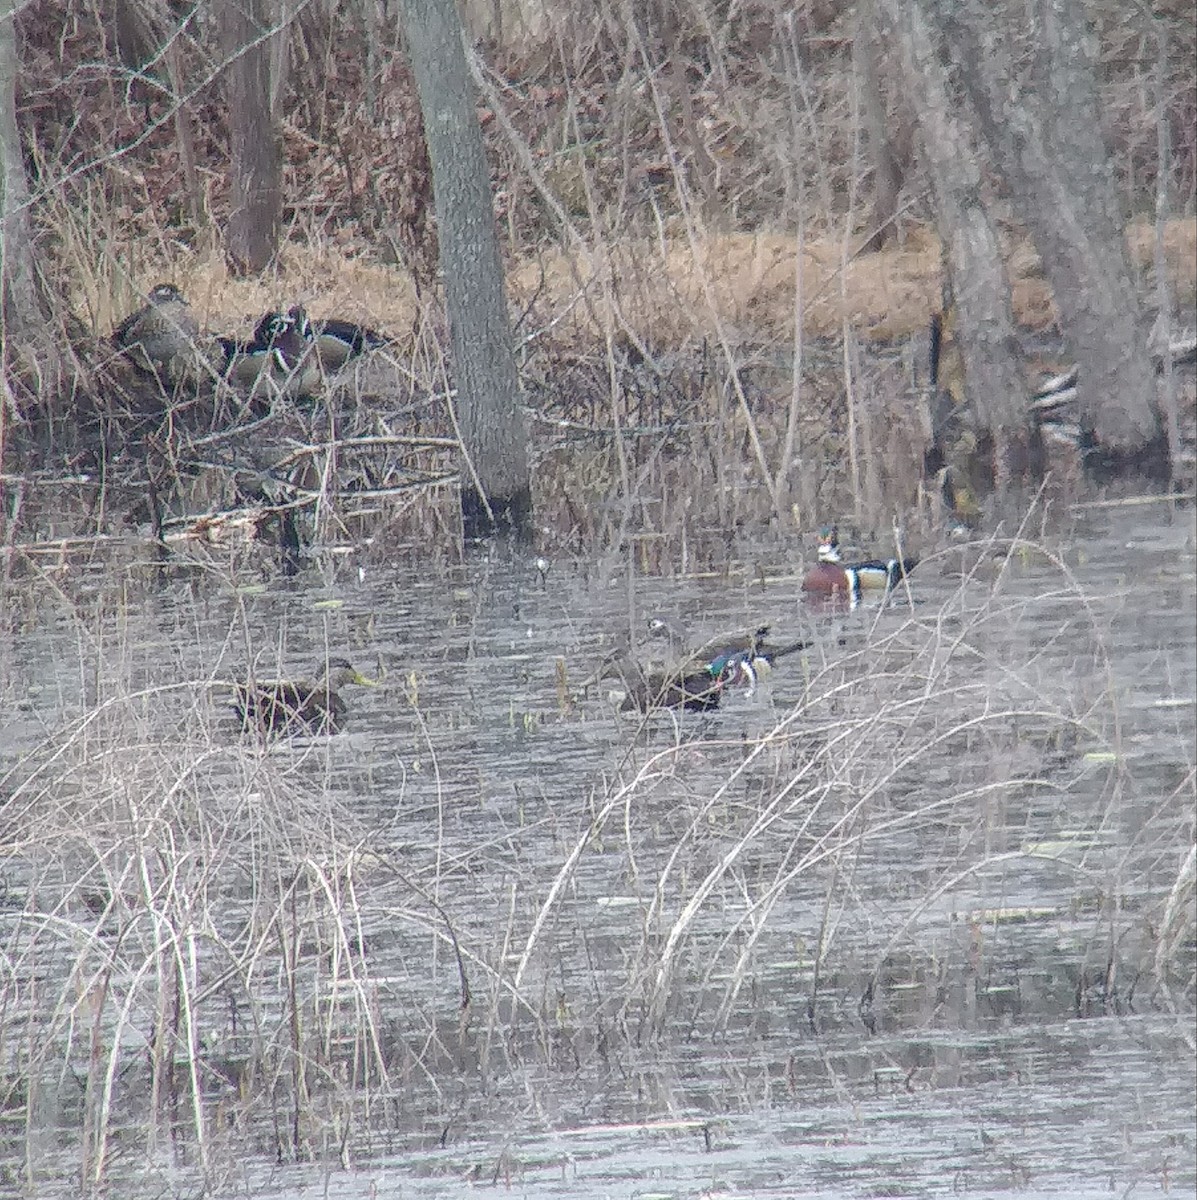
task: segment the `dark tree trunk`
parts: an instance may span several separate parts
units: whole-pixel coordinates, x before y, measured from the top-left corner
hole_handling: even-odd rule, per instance
[[[494,216],[489,173],[454,0],[403,0],[404,20],[422,112],[431,165],[457,395],[456,414],[467,462],[463,478],[462,508],[466,534],[470,538],[508,529],[524,540],[531,536],[531,498],[525,429]]]
[[[997,229],[982,199],[981,159],[968,121],[962,118],[939,53],[942,39],[920,0],[875,0],[880,23],[896,60],[909,119],[917,132],[931,187],[954,298],[954,335],[961,349],[974,437],[967,440],[970,463],[952,463],[951,447],[943,449],[958,478],[1001,487],[1026,469],[1027,394]],[[976,460],[993,455],[988,465]]]
[[[1015,196],[1018,211],[1031,230],[1051,285],[1065,340],[1075,361],[1080,364],[1078,383],[1082,426],[1092,431],[1100,447],[1116,455],[1138,455],[1147,445],[1158,444],[1165,455],[1164,438],[1155,411],[1155,373],[1149,350],[1149,326],[1136,293],[1126,253],[1110,155],[1103,139],[1094,58],[1095,38],[1087,33],[1085,6],[1077,0],[1040,0],[1015,6],[970,1],[957,28],[962,73],[999,168]],[[1029,67],[1022,73],[1011,52],[1016,32],[1033,44]]]
[[[228,60],[226,88],[230,134],[230,166],[232,201],[225,251],[231,271],[237,275],[257,274],[266,268],[276,255],[281,200],[279,147],[271,114],[269,69],[268,8],[267,0],[218,0],[218,16],[222,51]]]
[[[861,87],[862,114],[873,173],[873,203],[874,231],[863,250],[878,251],[896,237],[899,199],[904,182],[904,156],[887,115],[886,101],[880,78],[881,62],[877,52],[876,17],[871,4],[862,2],[858,7],[858,24],[853,43],[854,71]]]

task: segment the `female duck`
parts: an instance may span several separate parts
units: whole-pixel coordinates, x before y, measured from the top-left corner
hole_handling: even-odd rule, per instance
[[[350,684],[374,686],[374,681],[363,676],[344,658],[333,658],[317,664],[314,680],[275,681],[237,685],[234,708],[245,730],[255,729],[268,734],[299,733],[336,733],[348,708],[336,690]]]
[[[644,668],[634,661],[625,647],[608,654],[594,679],[613,679],[622,684],[623,696],[619,706],[622,711],[635,710],[645,713],[658,708],[679,708],[691,711],[708,711],[719,707],[723,680],[702,667],[669,669]]]
[[[161,374],[174,381],[187,356],[194,354],[199,328],[188,303],[175,285],[161,283],[154,286],[148,295],[148,303],[124,319],[111,334],[113,343],[141,373],[157,377]]]

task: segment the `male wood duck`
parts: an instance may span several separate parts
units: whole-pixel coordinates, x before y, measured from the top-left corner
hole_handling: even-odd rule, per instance
[[[344,320],[333,318],[311,321],[311,329],[317,357],[322,368],[327,372],[339,371],[354,359],[367,352],[383,348],[391,344],[392,339],[370,328]]]
[[[157,378],[163,375],[173,380],[179,376],[188,359],[193,355],[199,330],[189,305],[176,286],[160,282],[149,291],[147,304],[124,319],[112,333],[112,342],[140,372]]]
[[[251,339],[241,340],[223,336],[216,339],[222,357],[220,372],[229,382],[250,388],[267,374],[282,369],[274,352],[275,337],[282,332],[286,319],[281,313],[273,313],[259,322]]]
[[[257,324],[252,340],[244,341],[223,337],[217,339],[223,358],[222,373],[228,381],[252,389],[263,381],[268,381],[269,388],[289,398],[309,397],[319,386],[322,377],[313,352],[309,326],[304,309],[296,305],[285,314],[274,312],[266,314]]]
[[[657,708],[680,708],[691,711],[711,711],[719,706],[723,680],[704,669],[663,669],[642,667],[632,659],[627,648],[611,652],[593,679],[616,679],[623,685],[624,696],[620,704],[621,711],[636,710],[645,713]]]
[[[662,639],[668,643],[672,652],[684,666],[696,666],[706,669],[715,659],[744,651],[755,650],[763,644],[769,632],[769,626],[761,626],[751,630],[740,630],[723,633],[710,638],[693,650],[688,649],[689,639],[686,633],[676,625],[660,617],[649,617],[647,624],[648,632],[651,637]]]
[[[319,368],[328,375],[338,372],[354,359],[369,351],[379,349],[391,344],[392,339],[368,327],[338,318],[311,319],[300,309],[292,308],[287,316],[302,313],[301,333],[311,342]],[[282,319],[282,314],[270,312],[264,315],[254,336],[260,336],[264,328]]]
[[[273,340],[276,359],[283,372],[280,388],[284,395],[294,398],[311,396],[319,387],[322,380],[321,368],[315,352],[312,329],[305,310],[300,306],[292,306]]]
[[[720,679],[724,687],[744,685],[751,694],[759,681],[769,675],[775,662],[781,658],[808,648],[813,644],[810,640],[798,640],[779,646],[760,645],[756,648],[729,653],[713,660],[708,667],[709,672]]]
[[[802,640],[779,646],[769,645],[769,626],[760,626],[754,629],[718,635],[709,639],[691,652],[685,652],[686,637],[680,630],[661,618],[653,617],[648,620],[649,635],[668,640],[675,653],[680,655],[681,670],[696,674],[702,673],[726,686],[743,683],[752,691],[760,677],[767,674],[777,659],[809,647],[813,643]]]
[[[300,733],[336,733],[348,708],[336,690],[349,684],[374,686],[376,682],[361,675],[345,658],[334,658],[317,663],[315,680],[273,681],[237,686],[234,708],[242,723],[243,729],[256,729],[267,734]]]
[[[816,563],[803,578],[802,589],[810,598],[826,603],[855,609],[861,601],[863,592],[871,590],[889,591],[914,569],[918,560],[914,558],[865,560],[853,563],[843,563],[839,549],[837,530],[833,525],[820,529]]]

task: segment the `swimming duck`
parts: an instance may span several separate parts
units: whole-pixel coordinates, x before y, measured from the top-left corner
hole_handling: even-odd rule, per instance
[[[687,652],[685,634],[674,625],[659,617],[648,619],[649,636],[667,639],[676,656],[680,656],[681,670],[688,672],[705,672],[710,678],[719,680],[725,685],[742,683],[753,689],[759,677],[767,674],[777,659],[807,648],[812,644],[809,640],[799,640],[778,646],[768,643],[769,626],[763,625],[751,630],[727,633],[714,636],[695,649]]]
[[[768,676],[777,660],[788,655],[809,648],[813,643],[809,640],[797,640],[780,646],[761,645],[757,647],[728,653],[711,661],[707,667],[711,675],[720,679],[724,688],[742,683],[750,693],[754,690],[758,681]]]
[[[349,684],[374,686],[375,682],[363,676],[343,657],[317,663],[314,682],[307,680],[261,682],[237,686],[234,707],[244,729],[255,728],[270,734],[293,732],[336,733],[348,709],[336,690]]]
[[[754,652],[763,646],[769,632],[769,626],[760,626],[751,630],[733,631],[713,636],[693,650],[688,649],[689,640],[684,630],[661,617],[649,617],[647,624],[650,637],[663,639],[668,643],[672,652],[684,668],[695,668],[708,669],[715,660],[748,651]]]
[[[645,713],[658,708],[680,708],[691,711],[710,711],[719,706],[723,681],[704,669],[672,669],[644,668],[634,661],[627,648],[611,652],[594,679],[614,679],[622,683],[625,693],[619,707],[622,711],[635,710]]]
[[[802,589],[810,598],[827,603],[855,608],[859,605],[864,591],[871,590],[889,591],[915,568],[918,560],[912,557],[902,558],[865,560],[853,563],[844,563],[840,555],[837,527],[827,526],[820,530],[817,551],[817,562],[807,573],[803,580]]]
[[[140,372],[158,378],[160,373],[173,380],[177,378],[186,359],[193,355],[199,329],[188,303],[176,286],[160,282],[149,291],[147,304],[125,318],[112,333],[112,342]]]

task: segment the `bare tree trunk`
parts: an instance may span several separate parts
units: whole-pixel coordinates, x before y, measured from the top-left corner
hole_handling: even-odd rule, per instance
[[[276,256],[281,203],[280,158],[270,104],[270,41],[263,36],[268,29],[269,11],[267,0],[218,0],[217,8],[222,51],[228,59],[226,93],[229,113],[232,204],[225,251],[232,273],[240,275],[255,274],[265,269]]]
[[[131,82],[126,90],[127,98],[142,101],[149,121],[153,98],[163,96],[165,90],[159,82],[163,66],[170,86],[169,100],[174,106],[174,121],[188,212],[198,228],[203,219],[202,197],[198,179],[190,106],[183,101],[185,84],[180,47],[181,28],[168,8],[144,0],[140,3],[127,1],[113,5],[112,18],[114,39],[120,61],[130,73]]]
[[[876,0],[878,15],[899,67],[902,89],[926,164],[955,300],[955,336],[961,348],[967,376],[967,391],[981,454],[992,437],[993,457],[990,470],[979,470],[975,461],[962,473],[981,483],[989,476],[999,487],[1027,468],[1022,458],[1027,422],[1025,385],[998,233],[981,197],[982,178],[979,152],[968,123],[960,118],[939,53],[940,37],[921,0]]]
[[[3,286],[2,320],[4,340],[25,340],[43,328],[46,316],[37,282],[29,207],[30,197],[17,121],[15,92],[18,64],[14,26],[15,0],[0,0],[0,280]]]
[[[277,124],[281,118],[283,102],[287,94],[292,64],[290,48],[291,22],[297,11],[302,11],[302,5],[296,5],[287,0],[266,0],[264,11],[267,20],[271,22],[275,30],[269,41],[270,104],[272,120]],[[365,7],[370,11],[375,10],[373,0],[367,0]]]
[[[454,0],[403,0],[404,23],[422,110],[431,165],[457,393],[457,418],[469,470],[462,492],[463,516],[467,537],[509,529],[523,539],[531,535],[531,499],[526,437],[490,187],[490,177]]]
[[[1092,430],[1099,445],[1120,455],[1162,440],[1155,409],[1155,375],[1148,344],[1148,328],[1128,264],[1109,151],[1103,140],[1094,61],[1095,39],[1086,33],[1086,12],[1081,0],[1041,0],[1002,6],[970,0],[959,38],[964,78],[1000,169],[1016,197],[1019,213],[1031,230],[1050,281],[1067,346],[1081,368],[1078,381],[1082,426]],[[1034,47],[1028,72],[1022,77],[1010,51],[1017,40],[1028,37]]]
[[[858,7],[858,22],[853,44],[854,70],[860,82],[864,125],[873,174],[873,211],[875,231],[863,249],[867,251],[878,251],[895,238],[899,198],[904,182],[903,157],[890,128],[880,76],[881,65],[876,42],[876,17],[872,5],[863,1]]]
[[[5,453],[10,422],[22,419],[19,394],[40,407],[43,413],[51,413],[53,404],[70,389],[71,356],[55,338],[49,324],[50,309],[39,280],[30,211],[30,195],[16,115],[16,80],[19,66],[14,26],[15,0],[0,0],[0,459]],[[0,527],[8,518],[0,511]]]

